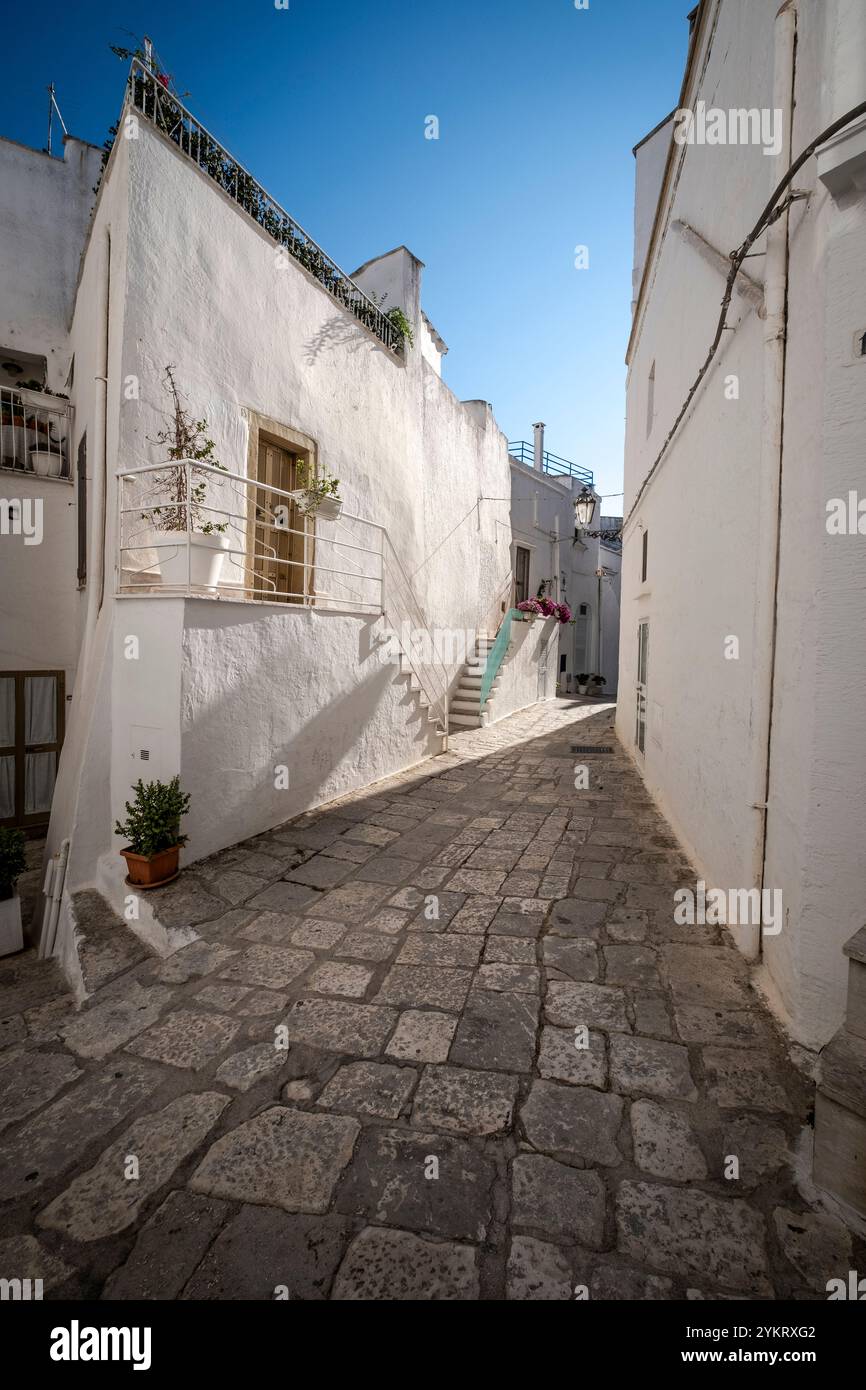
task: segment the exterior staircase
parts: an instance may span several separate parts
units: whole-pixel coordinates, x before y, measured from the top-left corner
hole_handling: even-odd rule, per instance
[[[421,682],[410,660],[406,655],[401,653],[400,660],[400,671],[402,675],[408,677],[408,688],[414,696],[421,710],[425,712],[427,724],[432,727],[435,736],[443,740],[442,752],[447,748],[447,738],[448,730],[444,725],[443,719],[433,707],[430,697]]]
[[[488,634],[477,634],[474,655],[467,660],[462,669],[457,687],[450,701],[449,712],[449,723],[452,728],[475,728],[485,726],[489,721],[489,711],[481,711],[481,691],[484,672],[490,652],[495,642],[495,637]],[[495,691],[498,681],[494,680],[491,690],[491,694]]]

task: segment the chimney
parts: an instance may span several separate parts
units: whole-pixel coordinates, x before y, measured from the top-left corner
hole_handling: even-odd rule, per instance
[[[545,426],[543,422],[538,422],[533,425],[534,437],[534,469],[543,473],[544,447],[544,436]]]

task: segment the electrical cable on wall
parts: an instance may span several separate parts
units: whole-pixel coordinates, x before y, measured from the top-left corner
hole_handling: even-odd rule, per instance
[[[715,357],[727,324],[727,316],[731,301],[735,282],[750,248],[760,235],[782,215],[792,202],[806,195],[793,193],[779,203],[779,198],[795,176],[818,147],[859,116],[866,114],[866,100],[836,120],[813,140],[790,166],[776,187],[754,227],[739,247],[730,254],[731,268],[728,276],[716,333],[705,360],[657,456],[645,477],[623,522],[622,531],[627,527],[649,483],[663,459],[672,440],[689,408]]]

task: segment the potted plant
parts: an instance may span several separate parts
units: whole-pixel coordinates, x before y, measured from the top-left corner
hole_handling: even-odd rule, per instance
[[[26,868],[25,847],[25,836],[22,830],[4,827],[0,831],[0,957],[19,951],[23,948],[23,938],[20,899],[16,891],[17,880]]]
[[[212,510],[206,507],[207,481],[193,482],[184,461],[189,460],[227,471],[214,456],[214,441],[207,436],[208,423],[206,419],[193,421],[183,407],[174,375],[174,366],[165,367],[166,388],[171,400],[170,424],[151,440],[167,449],[169,460],[179,460],[177,467],[167,470],[165,486],[167,501],[141,515],[160,531],[177,537],[174,549],[163,544],[158,547],[160,575],[164,583],[173,587],[194,587],[212,590],[217,589],[225,552],[230,546],[227,521],[203,520]]]
[[[576,676],[576,683],[577,693],[581,695],[586,695],[591,677],[591,673],[581,673]]]
[[[180,833],[180,821],[189,809],[190,796],[181,791],[179,775],[167,783],[156,780],[145,784],[140,778],[134,786],[134,801],[125,803],[126,819],[115,823],[115,833],[127,839],[130,844],[119,852],[126,861],[128,872],[126,883],[146,890],[162,886],[178,877],[179,850],[186,842],[188,837]]]
[[[33,448],[29,450],[29,463],[35,475],[43,477],[61,477],[64,460],[59,444],[56,448],[46,447]]]
[[[522,621],[533,621],[536,617],[543,616],[541,607],[539,601],[535,599],[526,599],[517,604],[517,610],[522,616]]]
[[[336,520],[342,512],[343,503],[339,495],[339,481],[325,469],[316,473],[311,463],[304,459],[299,459],[297,466],[297,479],[301,486],[293,495],[301,512],[314,518],[318,517],[324,520]]]
[[[601,687],[606,683],[606,679],[600,675],[593,675],[591,678],[589,683],[592,688],[591,693],[595,695],[600,695],[602,692]]]

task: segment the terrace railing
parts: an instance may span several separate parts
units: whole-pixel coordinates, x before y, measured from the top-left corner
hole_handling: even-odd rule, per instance
[[[593,471],[547,451],[543,451],[542,466],[544,472],[552,476],[566,476],[571,477],[591,488],[594,482]],[[534,445],[526,441],[508,442],[507,448],[509,456],[519,462],[530,467],[535,467]]]
[[[270,196],[237,159],[228,152],[139,58],[132,61],[128,84],[130,105],[166,136],[203,172],[207,175],[304,268],[308,270],[329,294],[370,330],[397,357],[404,351],[404,336],[386,314],[324,251],[302,227]]]
[[[187,459],[118,471],[118,593],[122,595],[190,596],[230,600],[259,600],[378,614],[382,612],[384,531],[381,527],[343,511],[338,519],[311,518],[299,511],[297,494],[221,468]]]
[[[120,596],[192,597],[226,601],[261,601],[383,617],[433,711],[447,732],[449,679],[424,613],[385,528],[344,511],[336,518],[304,515],[298,508],[299,495],[213,465],[186,459],[118,471],[118,533],[117,592]]]
[[[519,611],[515,609],[509,609],[504,615],[492,647],[490,648],[482,677],[479,708],[483,712],[491,690],[509,648],[511,637],[511,625],[515,616],[520,617]]]
[[[0,468],[42,476],[69,477],[69,445],[71,406],[62,398],[26,388],[0,386]]]

